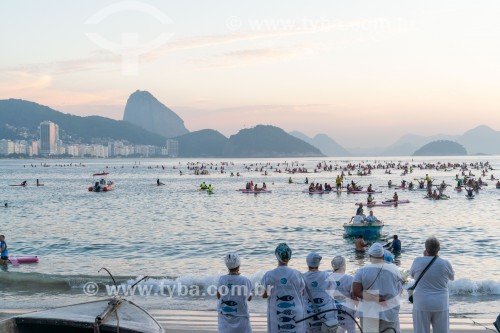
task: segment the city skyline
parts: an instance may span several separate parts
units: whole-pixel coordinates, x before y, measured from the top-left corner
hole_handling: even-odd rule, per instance
[[[500,24],[496,19],[500,6],[495,0],[476,3],[457,1],[406,3],[385,1],[375,4],[362,0],[359,7],[320,1],[313,6],[279,2],[235,5],[224,1],[216,5],[189,1],[182,3],[151,1],[94,1],[72,4],[54,0],[50,6],[42,3],[5,3],[0,26],[6,31],[17,30],[16,34],[4,35],[4,51],[0,74],[0,98],[20,98],[46,105],[63,112],[79,115],[97,115],[121,120],[127,98],[135,89],[147,90],[182,117],[190,132],[211,127],[228,136],[243,128],[262,123],[275,125],[288,131],[297,130],[311,136],[324,132],[346,148],[384,146],[394,143],[403,134],[458,134],[482,124],[500,130],[498,62],[500,47],[495,34]],[[147,51],[144,45],[159,38],[161,45],[136,57],[137,62],[124,66],[123,54],[114,53],[98,42],[97,36],[111,44],[138,37],[139,51]],[[36,25],[36,34],[30,27]]]

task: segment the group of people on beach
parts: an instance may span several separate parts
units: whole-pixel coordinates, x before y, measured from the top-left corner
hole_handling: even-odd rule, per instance
[[[379,243],[372,244],[368,250],[370,263],[357,270],[353,277],[346,273],[346,259],[341,256],[335,256],[331,261],[332,272],[319,270],[322,258],[318,252],[310,252],[306,257],[307,271],[302,273],[287,266],[292,258],[292,249],[285,243],[280,243],[275,250],[277,267],[265,273],[261,281],[263,289],[261,296],[267,300],[267,333],[285,332],[289,333],[336,332],[354,333],[357,325],[356,317],[360,319],[360,327],[365,333],[384,332],[400,332],[399,313],[403,284],[400,271],[394,264],[384,259],[384,246]],[[434,236],[425,240],[425,249],[422,256],[415,259],[409,272],[416,281],[412,287],[413,317],[414,332],[429,333],[432,327],[434,332],[449,333],[449,303],[448,282],[454,279],[454,272],[450,262],[439,257],[440,243]],[[252,332],[248,307],[254,292],[251,281],[240,274],[241,259],[237,253],[233,252],[225,255],[225,264],[229,271],[227,275],[220,277],[218,284],[218,331],[222,333],[245,333]],[[396,239],[390,245],[397,244]]]

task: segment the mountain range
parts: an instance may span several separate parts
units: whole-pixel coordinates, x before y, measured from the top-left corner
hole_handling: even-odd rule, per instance
[[[165,138],[125,121],[120,121],[98,116],[83,117],[62,113],[45,106],[33,102],[17,99],[9,99],[7,100],[0,100],[0,139],[9,139],[13,140],[22,139],[29,139],[34,140],[38,139],[38,129],[41,122],[46,121],[51,121],[57,124],[60,129],[60,137],[63,141],[75,143],[106,143],[112,140],[124,140],[136,144],[163,146],[165,145]]]
[[[223,157],[252,157],[256,158],[265,157],[317,157],[324,156],[320,150],[305,142],[287,133],[280,128],[268,125],[257,125],[256,127],[248,129],[242,129],[238,133],[227,138],[217,131],[208,129],[189,133],[175,138],[179,143],[179,156],[184,157],[200,157],[204,156]]]
[[[380,155],[385,156],[405,156],[412,155],[416,150],[429,143],[434,141],[445,140],[457,142],[462,145],[467,150],[469,154],[500,154],[500,131],[496,131],[486,125],[482,125],[467,131],[461,135],[451,135],[441,134],[430,136],[424,136],[412,134],[408,134],[401,137],[398,141],[381,152]]]
[[[97,116],[83,117],[65,114],[34,102],[16,99],[0,100],[0,139],[19,140],[37,140],[39,136],[39,124],[44,121],[52,121],[59,126],[59,137],[64,143],[80,144],[100,143],[106,144],[110,141],[119,140],[134,144],[161,146],[165,146],[167,137],[150,131],[145,128],[154,123],[157,129],[168,128],[168,138],[175,137],[179,143],[179,156],[186,157],[303,157],[324,156],[318,149],[303,141],[290,135],[278,127],[259,125],[253,128],[241,130],[228,138],[215,130],[209,129],[188,133],[181,118],[171,111],[173,115],[166,111],[164,106],[149,93],[137,91],[129,98],[125,112],[129,115],[123,118],[130,119],[130,111],[137,116],[141,113],[142,123],[137,125],[127,121],[114,120]],[[150,107],[141,107],[141,105],[150,105]]]
[[[306,142],[319,149],[324,155],[333,157],[336,156],[342,157],[347,156],[353,155],[326,134],[318,134],[312,138],[311,138],[303,133],[298,131],[293,131],[289,133],[289,134]]]
[[[287,133],[277,127],[260,125],[250,129],[244,129],[228,138],[214,129],[207,129],[190,133],[179,116],[148,92],[137,90],[127,100],[122,121],[96,116],[82,117],[62,113],[45,106],[33,102],[17,99],[0,100],[0,139],[24,139],[33,140],[38,139],[38,128],[41,121],[49,120],[59,125],[61,139],[68,143],[106,143],[113,140],[122,140],[134,144],[164,146],[166,138],[176,138],[179,142],[180,156],[191,157],[201,156],[256,157],[288,156],[292,157],[321,156],[343,157],[348,156],[411,156],[420,148],[431,142],[442,140],[452,141],[461,145],[471,154],[500,154],[500,132],[485,125],[478,126],[460,135],[450,135],[442,134],[430,136],[407,134],[388,147],[382,148],[346,149],[326,134],[320,134],[310,137],[298,131]]]

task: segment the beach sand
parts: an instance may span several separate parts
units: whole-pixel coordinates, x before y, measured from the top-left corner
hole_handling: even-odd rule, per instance
[[[193,311],[171,310],[150,310],[149,312],[165,329],[167,333],[175,332],[184,333],[208,333],[217,332],[217,313],[214,311]],[[497,332],[493,325],[495,319],[489,318],[453,317],[449,319],[451,323],[450,332],[465,333],[490,332]],[[252,328],[253,332],[266,332],[266,316],[263,314],[251,314]],[[401,329],[403,333],[413,333],[411,314],[400,314]],[[31,311],[7,310],[0,310],[0,320],[16,315]]]

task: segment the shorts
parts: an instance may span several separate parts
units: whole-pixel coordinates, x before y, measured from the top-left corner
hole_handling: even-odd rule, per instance
[[[7,260],[10,258],[7,256],[1,256],[0,259],[3,260]]]

